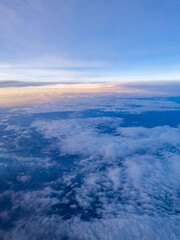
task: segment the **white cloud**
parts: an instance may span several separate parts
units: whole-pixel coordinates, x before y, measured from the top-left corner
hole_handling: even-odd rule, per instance
[[[69,160],[73,161],[67,171],[61,172],[56,180],[44,183],[43,188],[30,191],[7,191],[0,196],[9,196],[12,201],[12,208],[8,214],[5,210],[1,218],[5,217],[20,207],[24,211],[31,211],[30,215],[26,215],[16,221],[14,227],[5,233],[2,231],[5,240],[20,240],[25,238],[28,240],[38,238],[47,240],[52,237],[56,239],[109,240],[119,239],[119,235],[124,240],[138,239],[143,240],[160,239],[171,240],[178,240],[180,235],[179,224],[180,201],[179,197],[180,177],[179,169],[180,165],[180,127],[160,126],[151,128],[139,127],[122,127],[124,119],[120,118],[107,117],[83,118],[82,112],[77,112],[71,114],[69,119],[49,120],[39,120],[32,123],[29,130],[26,130],[26,134],[33,128],[51,142],[52,150],[58,149],[58,157],[54,167],[58,167],[63,162],[65,167]],[[116,99],[114,110],[121,104],[122,111],[134,112],[139,113],[152,108],[159,110],[179,108],[178,104],[164,100],[124,99]],[[100,103],[103,110],[112,102],[112,97],[108,99],[103,98],[88,98],[86,102],[75,99],[70,109],[77,106],[77,110],[87,107],[91,101],[94,106]],[[1,152],[0,157],[13,158],[21,162],[27,162],[27,166],[31,167],[32,161],[38,167],[46,166],[46,160],[39,158],[25,158]],[[26,181],[28,176],[24,175],[17,178],[21,181]],[[65,101],[60,108],[65,109],[66,104],[70,105],[70,101]],[[134,106],[139,104],[143,107],[139,112]],[[110,129],[114,131],[103,131],[103,127]],[[8,126],[6,130],[12,130],[13,126]],[[39,161],[43,164],[38,166]],[[23,128],[21,133],[23,136]]]
[[[78,119],[62,121],[40,121],[33,124],[45,137],[50,139],[57,138],[57,144],[62,155],[77,155],[81,156],[78,164],[80,168],[77,173],[84,177],[84,183],[81,187],[76,189],[76,199],[81,206],[86,207],[92,204],[95,196],[98,197],[102,205],[102,214],[112,214],[113,217],[118,210],[123,212],[126,211],[130,213],[165,216],[174,213],[175,215],[179,208],[178,206],[179,200],[177,196],[177,190],[179,185],[180,175],[175,169],[175,166],[179,166],[179,160],[180,156],[179,152],[180,148],[179,140],[180,134],[180,129],[166,126],[152,128],[134,127],[125,128],[119,127],[116,128],[116,135],[100,133],[96,129],[96,124],[87,128],[88,119],[84,120]],[[173,205],[167,205],[168,202],[174,201]],[[113,199],[107,197],[113,193]]]

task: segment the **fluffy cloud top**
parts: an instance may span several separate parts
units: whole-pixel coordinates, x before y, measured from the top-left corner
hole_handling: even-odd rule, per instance
[[[0,127],[2,132],[0,154],[4,173],[8,175],[6,170],[13,166],[13,173],[15,177],[11,176],[3,184],[9,184],[0,195],[0,200],[3,204],[8,198],[9,206],[1,210],[0,220],[2,224],[1,233],[5,240],[38,239],[73,239],[92,240],[101,239],[110,240],[118,239],[129,240],[133,239],[148,240],[153,239],[178,240],[180,235],[179,224],[180,200],[179,196],[180,182],[180,126],[173,127],[165,125],[148,128],[141,126],[122,126],[129,115],[123,114],[124,118],[100,115],[100,111],[96,109],[96,114],[88,109],[90,99],[83,103],[82,99],[78,99],[69,106],[70,101],[64,102],[60,108],[64,109],[66,105],[75,110],[64,115],[57,112],[45,112],[45,108],[39,113],[31,113],[26,111],[20,112],[10,112],[3,120]],[[153,109],[170,110],[179,108],[179,104],[160,99],[116,99],[113,106],[109,98],[92,98],[92,103],[91,107],[97,103],[97,99],[101,104],[103,114],[109,112],[109,108],[113,108],[110,113],[121,111],[133,112],[139,115],[144,111]],[[25,126],[23,119],[29,119]],[[6,223],[13,225],[7,229]],[[86,114],[82,111],[86,107]],[[140,112],[135,110],[141,108]]]

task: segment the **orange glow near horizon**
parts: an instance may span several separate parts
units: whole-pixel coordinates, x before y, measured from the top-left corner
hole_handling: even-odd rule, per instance
[[[124,93],[131,92],[130,89],[127,89],[121,85],[113,83],[94,83],[92,84],[66,84],[46,86],[30,87],[16,87],[0,88],[0,107],[10,107],[26,105],[32,104],[36,104],[48,102],[54,102],[59,100],[65,97],[65,95],[70,94],[82,94],[87,93],[93,94],[100,93],[98,94],[119,93]],[[133,90],[136,91],[138,90]]]

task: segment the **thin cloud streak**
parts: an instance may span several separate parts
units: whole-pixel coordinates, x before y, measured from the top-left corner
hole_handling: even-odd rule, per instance
[[[23,65],[19,64],[18,65],[8,64],[0,64],[0,81],[9,81],[36,82],[39,86],[38,82],[64,82],[77,83],[82,82],[86,83],[95,82],[120,82],[143,81],[151,81],[180,80],[180,71],[174,68],[163,70],[163,69],[152,71],[146,69],[142,70],[134,68],[128,69],[123,70],[118,68],[114,71],[112,67],[106,63],[97,62],[75,63],[67,60],[63,63],[62,59],[60,62],[56,61],[40,63],[36,63],[33,65],[27,63]]]
[[[55,83],[51,82],[52,83],[48,82],[26,82],[16,81],[10,80],[8,81],[0,81],[0,88],[10,88],[14,87],[12,88],[27,87],[40,86],[51,85],[58,84],[54,82]]]

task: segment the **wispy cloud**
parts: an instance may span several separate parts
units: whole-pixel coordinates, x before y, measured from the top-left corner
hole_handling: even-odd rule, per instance
[[[30,82],[14,81],[10,81],[6,80],[8,81],[0,81],[0,88],[4,88],[19,87],[27,87],[38,86],[51,85],[56,84],[58,83],[48,82]]]

